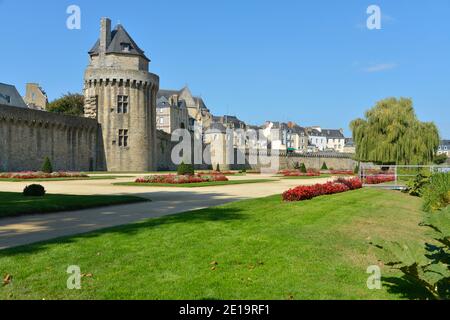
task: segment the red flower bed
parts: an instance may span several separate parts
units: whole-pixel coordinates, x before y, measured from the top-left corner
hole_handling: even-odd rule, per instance
[[[58,172],[48,173],[40,172],[26,171],[24,172],[14,172],[0,173],[0,179],[25,179],[23,180],[32,179],[41,179],[62,178],[78,178],[89,177],[85,174],[82,174],[78,172]]]
[[[335,181],[335,182],[340,183],[345,185],[351,190],[361,189],[363,186],[363,185],[362,181],[358,178],[344,179],[346,178],[340,178]]]
[[[354,172],[350,170],[330,170],[330,173],[336,175],[354,175]]]
[[[197,183],[206,182],[225,181],[229,181],[224,175],[214,174],[210,175],[155,175],[143,177],[136,179],[135,182],[138,183],[173,184],[182,184]]]
[[[289,190],[283,193],[282,197],[284,201],[297,201],[308,200],[322,195],[326,195],[340,193],[361,188],[362,184],[360,180],[355,178],[356,179],[344,179],[340,182],[338,181],[334,182],[330,182],[323,184],[318,184],[310,186],[300,186]]]
[[[370,185],[378,184],[395,181],[395,176],[393,175],[375,175],[371,176],[366,176],[364,180],[366,184],[372,184]]]

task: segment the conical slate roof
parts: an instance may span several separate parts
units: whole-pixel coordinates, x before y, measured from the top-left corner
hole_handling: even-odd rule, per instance
[[[142,51],[120,23],[111,33],[111,41],[105,53],[115,53],[133,55],[138,55],[150,61],[145,55],[143,49]],[[88,53],[91,55],[95,55],[99,54],[99,50],[100,40],[98,39],[94,46]],[[124,45],[128,45],[128,49],[124,51]]]

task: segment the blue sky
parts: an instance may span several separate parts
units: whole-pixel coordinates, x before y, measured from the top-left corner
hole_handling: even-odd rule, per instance
[[[25,82],[39,82],[53,99],[68,91],[79,92],[82,88],[83,72],[88,60],[87,52],[98,38],[100,16],[109,16],[115,24],[120,21],[138,44],[152,60],[151,70],[161,77],[161,88],[180,88],[188,84],[193,93],[203,97],[214,114],[233,114],[252,124],[260,124],[267,120],[294,121],[302,125],[318,125],[329,128],[344,128],[349,136],[348,123],[361,115],[379,99],[392,96],[413,98],[418,116],[422,121],[435,121],[444,137],[450,139],[450,0],[421,1],[401,0],[390,1],[340,0],[284,0],[274,1],[252,0],[208,0],[86,1],[82,0],[34,1],[0,0],[0,33],[2,46],[0,52],[0,82],[15,84],[23,94]],[[365,27],[367,18],[366,9],[371,4],[380,5],[383,15],[382,30],[369,30]],[[66,29],[67,7],[72,4],[81,6],[81,30]]]

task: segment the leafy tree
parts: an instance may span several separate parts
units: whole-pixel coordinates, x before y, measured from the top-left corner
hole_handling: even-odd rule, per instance
[[[44,160],[41,171],[45,173],[52,173],[53,171],[52,165],[50,160],[49,157],[46,157]]]
[[[53,101],[49,103],[47,107],[47,111],[56,113],[60,113],[68,115],[79,116],[83,116],[84,112],[84,96],[80,94],[74,94],[69,92],[60,98]]]
[[[328,170],[328,168],[326,162],[324,162],[321,168],[321,170]]]
[[[426,164],[433,161],[439,142],[439,135],[438,130],[434,123],[424,122],[419,121],[414,111],[412,99],[403,98],[390,98],[379,101],[376,106],[366,112],[365,119],[357,119],[351,122],[350,126],[353,132],[353,136],[356,146],[356,157],[358,161],[373,162],[379,164]]]

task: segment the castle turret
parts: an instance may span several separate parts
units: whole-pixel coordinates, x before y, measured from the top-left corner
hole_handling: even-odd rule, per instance
[[[97,165],[111,171],[147,171],[156,169],[156,96],[159,89],[159,77],[149,72],[149,65],[150,61],[129,35],[122,25],[118,25],[115,29],[111,31],[111,21],[106,18],[101,18],[100,38],[89,52],[90,60],[84,76],[85,117],[94,118],[99,122],[103,145],[100,147],[104,151],[103,164]]]

